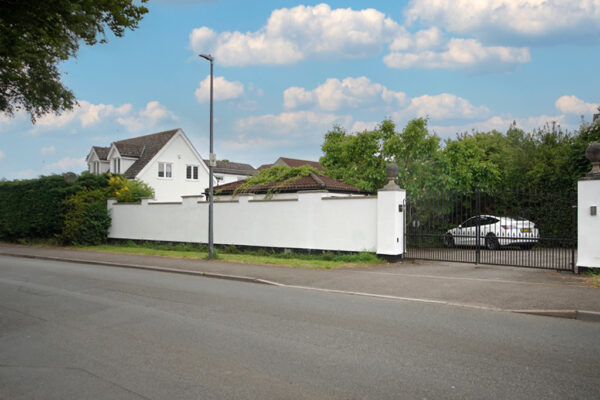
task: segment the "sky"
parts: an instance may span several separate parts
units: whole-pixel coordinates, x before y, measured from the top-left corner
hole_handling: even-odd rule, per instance
[[[257,166],[275,161],[279,156],[317,160],[322,155],[321,148],[325,133],[337,124],[351,133],[373,128],[385,118],[392,118],[400,131],[411,118],[428,117],[430,130],[445,140],[461,132],[498,130],[504,132],[513,121],[527,132],[554,121],[570,131],[579,128],[582,116],[588,123],[600,104],[600,0],[480,0],[342,1],[150,0],[148,12],[135,31],[127,31],[122,39],[107,35],[108,43],[81,47],[77,57],[60,64],[65,84],[75,92],[79,107],[61,115],[48,114],[33,124],[22,111],[11,117],[0,114],[0,179],[23,179],[70,171],[78,173],[86,169],[85,159],[93,145],[109,147],[110,142],[181,127],[203,157],[208,158],[209,140],[209,63],[197,55],[208,52],[214,56],[214,148],[218,158]]]

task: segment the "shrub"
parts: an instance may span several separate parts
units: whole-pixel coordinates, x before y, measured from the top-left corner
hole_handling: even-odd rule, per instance
[[[60,239],[65,244],[88,245],[96,245],[106,242],[108,232],[111,222],[106,205],[107,189],[84,189],[67,198],[64,202],[65,210],[64,223]]]
[[[110,188],[110,197],[116,197],[118,202],[125,203],[141,201],[141,198],[154,196],[154,192],[152,188],[144,182],[137,180],[130,180],[118,175],[109,175],[108,184]]]

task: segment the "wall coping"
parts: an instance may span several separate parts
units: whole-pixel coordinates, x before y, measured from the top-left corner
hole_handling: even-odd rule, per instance
[[[247,202],[279,202],[294,201],[298,201],[298,199],[296,198],[289,198],[285,199],[252,199]]]
[[[371,199],[375,199],[378,197],[374,195],[368,195],[366,196],[336,196],[324,197],[320,199],[323,200],[354,200]]]

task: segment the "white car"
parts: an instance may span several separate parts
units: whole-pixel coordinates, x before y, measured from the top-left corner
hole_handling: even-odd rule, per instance
[[[444,236],[444,245],[449,248],[456,246],[476,246],[477,227],[478,223],[480,228],[479,237],[479,245],[490,250],[496,250],[503,246],[509,246],[516,245],[523,249],[531,249],[539,240],[539,232],[534,223],[525,219],[521,218],[500,217],[489,215],[482,215],[471,217],[457,227],[449,230]]]

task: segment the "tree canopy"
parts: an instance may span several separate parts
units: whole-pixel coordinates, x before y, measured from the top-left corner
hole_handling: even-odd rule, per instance
[[[600,141],[600,121],[590,124],[582,124],[578,130],[573,132],[563,131],[559,125],[550,124],[530,132],[523,131],[513,123],[505,133],[496,131],[463,133],[444,141],[428,130],[426,119],[419,118],[410,121],[402,131],[397,131],[394,123],[390,120],[385,120],[374,129],[352,134],[337,126],[327,132],[322,148],[323,154],[320,161],[327,174],[365,190],[374,192],[386,183],[385,166],[388,162],[394,162],[399,166],[398,184],[407,190],[411,196],[418,196],[423,193],[450,190],[465,191],[493,189],[498,187],[527,188],[545,191],[569,191],[575,188],[577,180],[590,170],[591,164],[585,157],[585,150],[591,142]]]
[[[74,93],[64,85],[60,78],[59,63],[75,56],[82,42],[89,45],[105,42],[108,29],[118,38],[124,35],[125,30],[137,28],[139,22],[148,10],[142,5],[135,5],[136,0],[30,0],[25,2],[20,0],[0,0],[0,113],[11,115],[16,111],[22,109],[28,112],[32,121],[46,113],[52,112],[56,113],[73,108],[76,103]],[[139,0],[142,4],[148,0]]]

